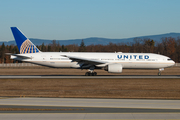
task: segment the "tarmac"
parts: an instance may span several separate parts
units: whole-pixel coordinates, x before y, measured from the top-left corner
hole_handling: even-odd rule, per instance
[[[138,79],[143,78],[153,78],[157,79],[158,78],[163,79],[161,78],[166,78],[173,79],[171,78],[179,79],[180,77],[180,75],[160,75],[162,76],[154,75],[118,75],[120,76],[113,75],[109,75],[93,76],[87,76],[71,75],[2,75],[1,74],[0,79],[39,79],[37,78],[43,79],[41,78],[46,79],[56,79],[54,78],[61,79],[70,78],[77,79],[75,78],[80,79],[89,79],[108,78],[108,79],[110,78],[114,79],[115,78],[140,78]]]
[[[0,102],[0,118],[4,120],[9,120],[13,119],[14,120],[18,119],[29,120],[36,119],[40,120],[59,119],[83,120],[88,119],[88,120],[95,119],[125,119],[129,120],[136,119],[165,119],[167,120],[172,119],[176,119],[174,120],[180,119],[180,100],[160,100],[138,99],[96,99],[74,98],[5,98],[1,97]],[[23,108],[28,109],[23,111],[17,110],[11,111],[13,110],[6,110],[2,111],[1,108],[15,108],[13,109]]]

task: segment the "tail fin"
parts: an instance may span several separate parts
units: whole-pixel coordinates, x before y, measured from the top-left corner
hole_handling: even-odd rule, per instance
[[[20,54],[33,53],[37,53],[41,52],[27,37],[16,27],[11,27],[12,32],[14,36],[16,43],[20,52]]]

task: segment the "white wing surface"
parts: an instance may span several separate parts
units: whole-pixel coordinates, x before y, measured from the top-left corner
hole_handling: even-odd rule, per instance
[[[96,59],[90,59],[79,57],[66,55],[62,55],[60,56],[66,57],[70,59],[74,62],[78,62],[80,65],[80,63],[94,65],[104,64],[107,63]]]

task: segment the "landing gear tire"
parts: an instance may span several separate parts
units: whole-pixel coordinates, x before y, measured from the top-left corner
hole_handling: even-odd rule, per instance
[[[161,72],[160,73],[159,71],[158,76],[161,76]]]
[[[85,76],[96,76],[98,74],[95,72],[91,72],[93,73],[89,72],[87,72],[86,71]]]
[[[97,72],[94,72],[94,76],[98,75],[97,74]]]
[[[89,72],[87,72],[86,71],[85,76],[89,76]]]

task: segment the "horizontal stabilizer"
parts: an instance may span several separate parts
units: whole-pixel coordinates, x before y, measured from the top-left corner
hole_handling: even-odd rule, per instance
[[[8,55],[16,56],[22,59],[33,59],[31,57],[25,56],[21,54],[17,54],[7,53],[5,54]]]

